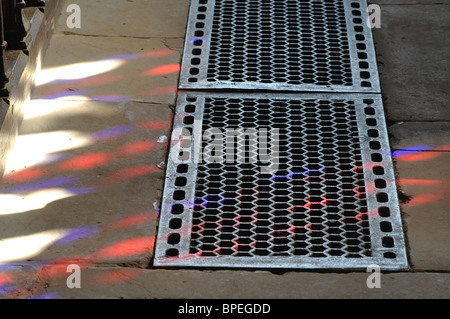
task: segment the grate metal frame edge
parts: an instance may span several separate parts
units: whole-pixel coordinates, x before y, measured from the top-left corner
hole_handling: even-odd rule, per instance
[[[244,97],[288,99],[337,99],[354,101],[357,117],[363,163],[367,163],[363,167],[369,213],[369,222],[371,234],[372,257],[357,258],[331,257],[322,258],[301,256],[273,257],[232,257],[228,256],[200,257],[189,253],[196,178],[197,180],[197,166],[194,162],[195,150],[191,146],[190,157],[190,163],[186,164],[187,171],[183,173],[177,172],[177,165],[173,160],[173,152],[174,146],[181,141],[176,136],[172,136],[157,237],[154,262],[154,267],[162,267],[261,268],[320,269],[365,270],[370,264],[375,264],[385,271],[401,271],[409,269],[402,223],[387,131],[381,97],[377,95],[362,94],[249,94]],[[195,105],[195,113],[188,113],[197,120],[201,121],[203,117],[203,109],[205,98],[209,96],[218,97],[233,97],[242,98],[242,94],[230,94],[187,92],[179,92],[174,120],[173,132],[185,128],[194,129],[193,125],[187,125],[182,122],[186,114],[185,109],[186,105]],[[386,189],[375,191],[375,181],[381,177],[386,181]],[[175,180],[179,175],[187,178],[187,186],[181,187],[175,186]],[[391,237],[395,243],[394,247],[383,247],[382,241],[385,236]],[[182,201],[174,199],[173,195],[176,190],[185,190],[185,197]],[[389,199],[387,203],[379,203],[376,196],[381,192],[386,193]],[[390,212],[390,216],[381,216],[376,213],[379,207],[386,207]],[[174,216],[172,212],[173,205],[182,205],[183,212]],[[172,230],[170,222],[174,219],[179,219],[181,223],[180,227]],[[390,223],[392,230],[387,234],[382,231],[382,223]],[[363,109],[367,106],[372,107],[376,112],[372,115],[366,115]],[[375,151],[370,148],[371,142],[378,142],[381,147],[380,151]],[[179,243],[170,243],[169,238],[173,233],[179,236]],[[383,166],[384,172],[381,176],[374,173],[374,167]],[[379,137],[369,137],[368,131],[375,128],[379,133]],[[374,153],[379,154],[382,158],[376,160],[382,162],[373,162],[371,157]],[[192,132],[197,142],[201,141],[201,132]],[[397,255],[395,259],[384,257],[392,254]],[[176,257],[170,256],[172,252],[176,252]],[[369,184],[371,190],[367,189]]]
[[[311,84],[303,84],[299,85],[280,83],[239,82],[223,81],[207,82],[207,77],[210,48],[208,41],[211,37],[215,0],[191,0],[190,9],[179,81],[179,88],[183,90],[222,89],[290,91],[302,92],[357,93],[381,93],[377,62],[372,30],[365,24],[369,16],[366,0],[343,0],[345,8],[353,82],[353,86],[335,85],[326,86]],[[371,87],[365,87],[355,84],[364,81],[361,77],[361,72],[369,72]],[[368,62],[368,69],[360,69],[359,62]],[[201,55],[193,55],[193,49],[201,49]],[[194,75],[190,74],[191,69],[196,69],[198,74]],[[367,58],[358,58],[359,53],[364,53]],[[205,12],[197,10],[200,6],[206,8]],[[196,32],[204,32],[202,37],[197,36]],[[351,8],[355,2],[360,8]],[[197,23],[203,23],[204,27],[198,27]],[[365,40],[357,40],[362,36]],[[363,22],[358,22],[354,19],[358,19]],[[197,43],[197,39],[202,40]],[[364,49],[359,49],[360,45]],[[199,15],[202,19],[198,19]]]
[[[347,91],[353,93],[381,93],[381,89],[378,70],[377,60],[372,31],[367,25],[366,23],[369,17],[367,2],[366,0],[350,0],[352,1],[343,0],[346,12],[347,28],[350,46],[350,52],[352,63],[353,81],[364,81],[361,77],[361,72],[370,72],[370,82],[373,88],[366,88],[359,85],[354,85],[352,89]],[[368,62],[368,69],[361,69],[359,63],[362,62]],[[362,53],[368,54],[364,59],[357,56]],[[359,4],[359,8],[352,8],[352,4]],[[355,22],[355,19],[361,19],[363,23]],[[366,49],[358,49],[361,45],[366,47]],[[360,36],[364,37],[364,40],[358,40]],[[343,90],[335,90],[337,91],[344,92]],[[352,15],[348,13],[352,11]]]

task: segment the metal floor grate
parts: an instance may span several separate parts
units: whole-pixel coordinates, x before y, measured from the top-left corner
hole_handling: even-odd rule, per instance
[[[179,86],[183,89],[239,89],[316,92],[326,92],[379,93],[380,89],[376,60],[371,30],[366,24],[368,15],[366,0],[263,0],[192,0]]]
[[[362,94],[220,94],[180,92],[178,99],[155,253],[155,266],[234,267],[265,268],[332,269],[364,269],[371,264],[377,264],[385,270],[407,269],[405,246],[382,104],[378,95]],[[249,139],[268,128],[267,145],[269,155],[276,155],[277,161],[272,172],[263,171],[269,163],[250,151]],[[236,139],[237,144],[230,148],[230,140],[219,135],[228,130],[242,129],[249,133],[246,139]],[[212,145],[226,145],[224,152],[201,152]],[[264,147],[262,135],[258,135],[259,148]],[[247,146],[246,150],[240,153],[236,145]],[[203,154],[202,160],[196,160],[199,154]],[[209,130],[211,135],[201,136]]]

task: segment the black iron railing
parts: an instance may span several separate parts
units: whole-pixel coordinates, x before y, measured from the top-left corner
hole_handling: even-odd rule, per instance
[[[4,88],[8,80],[8,76],[6,72],[5,59],[6,50],[27,50],[27,45],[26,39],[29,26],[29,24],[24,15],[23,11],[25,7],[36,7],[45,5],[45,2],[41,0],[0,0],[0,45],[0,88]]]

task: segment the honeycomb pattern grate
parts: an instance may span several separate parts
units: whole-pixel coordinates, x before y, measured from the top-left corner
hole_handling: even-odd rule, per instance
[[[319,92],[379,92],[378,74],[371,31],[366,24],[368,14],[365,0],[307,0],[301,1],[279,0],[193,0],[191,6],[191,15],[188,27],[180,83],[181,89],[206,89],[215,88],[310,91]]]
[[[212,127],[226,129],[246,126],[248,119],[257,119],[256,129],[266,127],[279,128],[279,162],[277,174],[269,178],[261,173],[258,163],[218,163],[198,166],[198,173],[190,252],[208,256],[230,255],[235,256],[263,256],[304,255],[317,257],[334,256],[343,256],[353,257],[370,256],[370,240],[361,156],[354,108],[351,101],[309,100],[302,101],[290,100],[207,98],[205,104],[203,132]],[[203,149],[208,145],[208,141],[204,141]]]
[[[364,269],[370,264],[374,263],[391,270],[407,268],[405,247],[382,105],[379,97],[371,95],[332,95],[328,94],[290,95],[263,94],[255,95],[192,93],[179,93],[174,130],[182,128],[193,134],[194,140],[184,146],[187,136],[174,135],[168,168],[156,248],[155,265],[176,266],[314,268]],[[247,145],[243,139],[231,149],[226,149],[222,156],[233,154],[230,164],[225,160],[209,163],[195,160],[199,145],[204,150],[213,139],[202,139],[201,132],[214,128],[225,133],[227,129],[260,130],[266,128],[278,129],[278,135],[271,135],[268,144],[275,144],[278,157],[276,173],[261,172],[262,160],[252,161],[249,150],[240,157],[236,145]],[[174,162],[174,157],[184,156],[184,163]],[[219,143],[226,145],[226,139],[219,139]],[[178,152],[180,145],[184,145],[182,152]]]

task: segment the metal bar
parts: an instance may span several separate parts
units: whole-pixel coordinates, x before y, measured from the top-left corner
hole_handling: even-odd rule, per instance
[[[23,50],[27,49],[27,44],[26,38],[29,27],[29,23],[23,14],[23,8],[25,8],[25,1],[21,0],[3,0],[4,19],[5,39],[8,44],[8,50]]]
[[[0,88],[4,88],[6,83],[8,82],[8,78],[6,74],[5,63],[5,52],[7,44],[4,38],[4,27],[3,6],[3,1],[5,0],[0,0]]]
[[[25,0],[27,8],[28,7],[40,7],[45,6],[45,1],[43,0]]]

